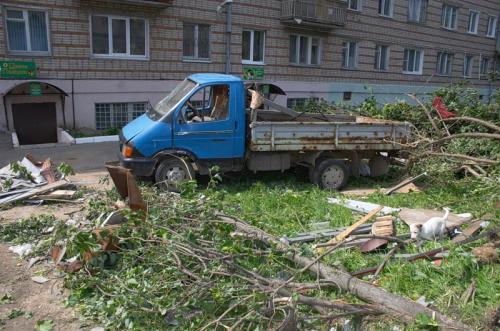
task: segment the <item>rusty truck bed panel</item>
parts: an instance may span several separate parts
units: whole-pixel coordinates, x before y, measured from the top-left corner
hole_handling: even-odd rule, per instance
[[[254,122],[250,123],[250,150],[255,151],[310,151],[333,150],[366,150],[383,151],[398,150],[402,148],[401,144],[408,142],[410,138],[410,127],[409,123],[387,121],[358,117],[354,122]]]

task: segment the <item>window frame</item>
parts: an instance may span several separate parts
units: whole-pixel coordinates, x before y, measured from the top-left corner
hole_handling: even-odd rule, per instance
[[[457,29],[458,24],[459,8],[453,5],[446,3],[444,3],[442,7],[441,20],[441,27],[444,29],[452,31],[458,30]],[[446,9],[451,9],[452,11],[450,14],[451,15],[450,19],[454,18],[453,17],[453,9],[455,11],[454,20],[451,21],[451,27],[450,27],[445,24],[446,22]]]
[[[394,12],[394,0],[379,0],[378,9],[378,15],[382,17],[389,18],[393,18]],[[381,6],[383,2],[384,4],[388,1],[390,4],[389,9],[389,13],[388,15],[381,13],[381,9],[384,8]]]
[[[359,42],[351,40],[344,40],[343,42],[342,40],[341,61],[342,69],[351,70],[357,70],[359,66]],[[355,49],[354,66],[352,67],[349,66],[350,51],[351,45],[353,42],[355,45]],[[343,53],[345,48],[344,45],[346,43],[348,44],[347,49],[346,60],[347,58],[347,66],[345,66],[345,64],[343,60]]]
[[[386,72],[389,70],[390,52],[390,47],[389,45],[381,44],[376,44],[375,47],[375,58],[374,69],[377,71],[381,71]],[[378,50],[382,48],[385,47],[386,49],[385,62],[386,68],[380,68],[381,59],[381,55],[376,55],[382,53]]]
[[[92,58],[136,60],[149,60],[149,36],[150,32],[149,25],[149,21],[147,18],[132,16],[123,16],[103,14],[89,14],[90,40],[90,53]],[[106,17],[108,25],[108,54],[95,54],[93,51],[93,31],[92,18],[94,17]],[[130,20],[143,20],[145,25],[145,55],[136,55],[130,54]],[[126,21],[125,29],[126,47],[127,53],[112,53],[113,39],[112,23],[113,19]]]
[[[480,80],[487,79],[488,74],[488,70],[490,66],[491,60],[490,58],[481,54],[480,56],[479,65],[479,71],[478,75]],[[487,60],[486,71],[484,74],[482,70],[483,66],[483,62],[485,58]]]
[[[6,39],[6,50],[8,54],[23,56],[49,56],[52,54],[51,41],[50,28],[50,24],[48,12],[48,9],[29,7],[15,7],[9,6],[1,7],[0,7],[4,12],[4,28]],[[47,51],[31,51],[31,37],[29,31],[29,23],[28,12],[30,11],[39,12],[43,12],[45,15],[46,30],[47,46]],[[24,24],[26,38],[27,50],[11,50],[8,29],[8,21],[15,21],[20,22],[21,20]],[[7,18],[7,10],[21,11],[23,14],[23,19],[15,19]]]
[[[242,64],[263,65],[265,65],[265,61],[266,39],[266,31],[264,30],[246,29],[242,29],[242,49],[243,47],[243,33],[246,32],[250,32],[250,60],[244,59],[243,58],[243,51],[242,54]],[[262,61],[254,61],[254,46],[255,32],[261,32],[263,35],[263,42],[262,57]]]
[[[195,29],[195,34],[193,42],[194,42],[193,48],[194,52],[193,56],[185,56],[183,46],[182,49],[182,62],[192,62],[211,63],[212,51],[211,43],[212,39],[211,34],[212,28],[211,24],[199,22],[183,21],[182,23],[183,27],[182,34],[183,32],[182,39],[183,44],[184,42],[184,26],[187,24],[194,25]],[[208,58],[199,57],[199,25],[208,26]]]
[[[403,69],[402,73],[404,74],[411,75],[422,75],[423,73],[424,58],[425,54],[423,49],[417,48],[413,48],[407,47],[409,48],[404,48],[403,53]],[[404,57],[404,53],[406,50],[418,52],[420,53],[419,66],[419,71],[407,71],[405,67],[404,66],[405,61],[406,61]]]
[[[451,77],[453,73],[453,66],[454,54],[447,51],[438,51],[436,58],[436,75],[441,76],[447,77]],[[444,62],[445,69],[449,69],[445,72],[442,72],[441,63],[442,57],[444,56],[445,58],[445,64]]]
[[[478,30],[480,17],[480,11],[472,9],[470,9],[469,12],[469,17],[467,29],[467,33],[474,35],[476,35],[478,34]],[[474,30],[471,31],[471,23],[472,13],[476,14],[476,18]]]
[[[464,53],[463,72],[463,74],[462,72],[464,78],[472,78],[473,76],[473,71],[474,55],[470,54]],[[471,60],[467,63],[467,60],[469,59]],[[469,73],[467,76],[467,71],[469,71]],[[466,62],[468,65],[469,66],[466,66]]]
[[[322,38],[318,36],[309,35],[296,33],[289,33],[289,64],[295,66],[299,66],[318,67],[321,65],[321,61],[322,57],[321,57],[323,45],[322,44]],[[307,59],[306,63],[300,63],[300,38],[302,37],[307,38]],[[312,39],[318,39],[318,53],[317,62],[319,63],[313,64],[312,61]],[[291,44],[290,40],[293,35],[295,38],[296,47],[295,54],[296,62],[290,61]]]
[[[125,125],[132,121],[136,118],[141,116],[147,112],[148,102],[146,101],[134,101],[132,102],[98,102],[94,103],[94,111],[95,127],[97,131],[102,131],[119,128],[119,127],[115,125],[115,105],[119,104],[120,105],[126,105],[127,109],[127,122]],[[109,107],[109,120],[110,126],[105,128],[99,128],[98,124],[97,113],[97,106],[105,106]],[[144,104],[144,112],[140,115],[134,118],[133,112],[138,112],[134,108],[136,104]]]
[[[410,19],[410,1],[408,1],[407,21],[411,23],[418,24],[423,24],[426,22],[427,18],[428,0],[419,0],[420,2],[419,12],[418,16],[419,20],[414,20]],[[424,8],[426,10],[423,10],[423,6]]]
[[[486,37],[490,38],[494,38],[496,37],[498,21],[498,16],[492,15],[488,15],[487,24]],[[492,30],[492,34],[490,34],[490,19],[493,19],[494,21],[493,29]]]
[[[352,11],[361,12],[362,10],[362,0],[356,0],[358,5],[357,8],[351,8],[351,1],[353,0],[346,0],[347,4],[347,9]]]

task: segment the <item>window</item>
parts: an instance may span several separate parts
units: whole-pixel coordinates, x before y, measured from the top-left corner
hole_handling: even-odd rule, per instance
[[[477,11],[470,10],[469,20],[468,27],[468,32],[472,34],[477,34],[478,30],[479,17],[480,13]]]
[[[379,5],[378,14],[382,16],[391,17],[393,16],[393,0],[379,0]]]
[[[482,79],[486,78],[488,74],[490,63],[490,59],[486,57],[481,57],[479,78]]]
[[[110,129],[121,128],[134,119],[144,114],[147,102],[139,102],[137,103],[99,103],[95,104],[96,128],[98,130],[106,130]]]
[[[348,9],[354,10],[356,11],[360,11],[361,9],[361,1],[363,0],[347,0],[348,4]]]
[[[288,98],[287,101],[287,108],[293,109],[298,108],[304,107],[306,104],[307,103],[315,103],[319,102],[319,98],[315,97],[310,97],[308,98]]]
[[[405,49],[404,51],[403,66],[403,73],[408,74],[422,74],[423,58],[423,53],[421,50],[413,49]]]
[[[208,25],[200,24],[184,23],[183,30],[183,58],[190,60],[209,60],[210,56],[210,41],[209,34],[210,26]]]
[[[457,28],[457,7],[454,7],[450,5],[445,4],[442,8],[442,11],[441,26],[447,29],[454,30]]]
[[[424,23],[426,20],[427,4],[427,0],[409,0],[408,13],[408,21],[413,22],[420,23]]]
[[[146,20],[137,18],[93,15],[91,19],[92,47],[92,55],[99,57],[138,58],[147,58],[147,44],[148,28]]]
[[[474,56],[465,54],[464,57],[464,61],[463,76],[466,77],[470,77],[472,76],[473,58],[473,57]]]
[[[256,64],[264,64],[265,40],[265,31],[244,30],[242,34],[242,63],[247,64],[251,63]]]
[[[376,45],[375,52],[375,61],[374,68],[377,70],[388,70],[389,54],[389,47],[384,45]]]
[[[343,101],[351,101],[352,99],[352,92],[343,92]]]
[[[357,68],[357,43],[355,42],[343,42],[342,55],[342,67],[344,68],[353,69]]]
[[[48,21],[48,17],[46,12],[33,10],[9,9],[6,9],[6,20],[8,47],[9,51],[16,52],[36,53],[45,54],[49,54]]]
[[[217,121],[222,121],[227,119],[229,115],[229,86],[224,84],[219,85],[207,86],[195,92],[185,104],[182,109],[182,117],[181,121],[186,121],[190,123]]]
[[[497,24],[497,17],[495,16],[488,16],[487,29],[487,34],[486,32],[487,37],[491,37],[494,38],[496,34]]]
[[[310,65],[320,65],[320,38],[316,37],[301,35],[290,35],[289,61],[293,64]]]
[[[452,70],[453,54],[445,52],[438,52],[437,58],[436,73],[439,75],[451,76],[452,72]]]

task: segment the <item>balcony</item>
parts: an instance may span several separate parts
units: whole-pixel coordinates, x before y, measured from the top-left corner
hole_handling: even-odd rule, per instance
[[[135,5],[147,7],[162,8],[164,8],[171,5],[173,0],[104,0],[101,2],[105,2],[112,3],[125,5],[127,4],[131,5]]]
[[[337,26],[344,26],[346,22],[346,9],[338,7],[319,4],[315,1],[283,0],[282,2],[281,23],[295,27],[316,28],[330,30]]]

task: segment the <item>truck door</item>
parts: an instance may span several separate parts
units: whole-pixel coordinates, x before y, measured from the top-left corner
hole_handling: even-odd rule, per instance
[[[192,152],[200,159],[225,159],[234,157],[235,114],[235,99],[229,84],[215,84],[201,86],[178,110],[176,116],[174,116],[174,147],[178,149],[184,149]]]

